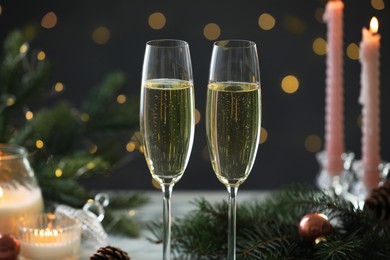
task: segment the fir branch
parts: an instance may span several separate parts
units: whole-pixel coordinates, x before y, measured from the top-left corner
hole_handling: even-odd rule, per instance
[[[23,140],[19,137],[13,137],[23,143],[28,148],[31,150],[35,148],[35,140],[41,140],[44,142],[44,148],[36,155],[46,157],[49,155],[64,155],[74,150],[76,144],[75,140],[78,140],[80,137],[78,129],[80,126],[79,120],[73,111],[73,107],[66,101],[56,103],[52,108],[45,108],[37,112],[33,119],[26,124],[25,128],[33,128],[29,135],[25,135]],[[22,132],[23,134],[23,127]]]
[[[50,65],[46,60],[37,62],[36,58],[32,54],[28,49],[29,44],[26,42],[26,38],[20,31],[16,30],[9,34],[6,38],[4,45],[3,59],[0,65],[0,97],[2,101],[0,112],[0,142],[7,142],[15,130],[21,125],[20,118],[18,114],[22,112],[24,107],[29,107],[37,102],[39,97],[42,93],[49,79],[50,71]],[[23,44],[26,48],[24,51],[19,50]]]
[[[106,107],[105,111],[88,120],[84,125],[86,133],[91,134],[102,134],[102,133],[106,135],[110,133],[117,133],[118,131],[131,129],[138,124],[138,118],[133,115],[137,115],[136,111],[138,110],[138,102],[133,102],[131,101],[124,104],[114,104],[110,106]]]
[[[4,55],[3,60],[0,66],[0,80],[4,90],[0,94],[13,94],[15,97],[14,107],[26,106],[35,101],[34,99],[42,94],[45,87],[49,79],[50,69],[49,63],[45,60],[38,62],[35,54],[35,57],[32,51],[29,51],[29,45],[26,41],[26,37],[19,31],[17,30],[12,32],[8,35],[4,44]],[[21,51],[22,44],[26,48],[25,51]]]
[[[248,203],[239,203],[237,210],[237,259],[387,259],[390,254],[390,246],[388,242],[390,238],[390,226],[379,222],[375,223],[361,210],[355,208],[341,197],[333,196],[328,196],[323,192],[311,186],[300,185],[289,187],[280,191],[271,193],[266,200]],[[223,201],[219,203],[211,204],[204,199],[195,201],[196,209],[185,216],[174,221],[172,228],[172,250],[179,259],[224,259],[227,248],[227,202]],[[317,244],[304,241],[298,232],[298,226],[302,216],[313,212],[322,212],[329,217],[333,226],[332,233],[326,237],[326,241]],[[155,223],[149,227],[156,241],[161,241],[161,225]]]
[[[127,194],[116,193],[115,195],[111,194],[110,197],[110,206],[116,209],[129,209],[138,207],[144,205],[149,202],[149,198],[142,193],[134,193],[130,195],[126,193]]]
[[[313,255],[314,259],[323,260],[348,260],[360,259],[366,248],[364,248],[364,243],[363,239],[359,236],[358,237],[356,232],[346,237],[342,238],[338,236],[329,236],[326,241],[322,242],[315,246],[316,251]]]
[[[41,106],[47,98],[45,88],[49,87],[48,82],[51,72],[51,67],[47,59],[40,61],[23,33],[19,31],[13,31],[7,38],[4,44],[4,51],[0,66],[0,142],[18,144],[27,148],[31,153],[29,159],[34,170],[45,201],[45,206],[49,208],[56,204],[65,204],[75,208],[81,208],[89,198],[94,197],[79,181],[83,179],[96,177],[113,173],[117,166],[118,162],[124,162],[125,155],[112,143],[117,143],[119,135],[127,136],[138,129],[138,97],[128,97],[128,101],[123,104],[115,101],[120,89],[124,85],[126,80],[124,74],[120,72],[108,74],[97,88],[92,89],[81,111],[68,101],[60,98],[51,106]],[[119,209],[139,206],[147,202],[146,198],[140,194],[131,195],[124,194],[113,198],[107,214]],[[118,220],[116,228],[124,234],[133,236],[138,234],[138,225],[125,215]],[[25,110],[33,107],[34,117],[28,121],[24,116]],[[36,140],[41,140],[44,146],[36,148]],[[0,176],[8,179],[10,176]],[[82,118],[84,112],[87,116]]]
[[[134,193],[130,194],[126,193],[115,193],[109,195],[109,205],[105,209],[105,215],[104,219],[102,223],[106,231],[106,232],[118,235],[123,235],[133,237],[138,237],[140,233],[140,229],[142,226],[130,212],[135,208],[143,205],[149,201],[148,197],[141,193]],[[136,211],[133,212],[136,214]]]
[[[76,208],[80,208],[84,205],[88,198],[92,197],[88,191],[79,184],[76,180],[70,179],[66,179],[56,180],[52,178],[40,178],[39,183],[41,188],[45,203],[45,208],[52,208],[54,204],[65,204]]]
[[[110,233],[118,235],[123,235],[131,237],[138,237],[140,234],[140,229],[141,225],[133,218],[126,213],[128,212],[123,213],[119,212],[116,210],[106,210],[105,215],[105,217],[102,223],[108,233]]]
[[[295,233],[296,225],[288,225],[274,220],[262,221],[261,219],[256,223],[259,225],[248,227],[252,229],[245,229],[241,231],[242,235],[238,237],[238,240],[242,240],[244,242],[239,243],[237,251],[242,259],[251,259],[255,258],[262,259],[280,259],[295,248],[300,241],[295,241],[296,235]],[[265,230],[264,226],[269,226]]]
[[[100,85],[93,89],[87,98],[84,102],[82,109],[83,111],[93,117],[97,114],[102,112],[106,110],[107,105],[111,104],[114,100],[115,96],[120,88],[124,85],[125,81],[125,77],[123,73],[119,72],[113,72],[105,77]]]
[[[45,168],[41,172],[37,174],[39,178],[52,178],[57,180],[62,178],[67,179],[72,179],[76,180],[80,178],[88,178],[94,176],[104,175],[108,170],[111,164],[103,158],[89,153],[85,151],[80,151],[63,157],[59,156],[55,157],[52,156],[49,162],[48,162],[41,168]]]
[[[36,170],[36,176],[43,193],[45,201],[61,203],[74,207],[79,208],[83,206],[86,200],[92,197],[92,192],[86,190],[77,180],[81,178],[95,177],[105,173],[110,164],[102,158],[88,153],[79,153],[81,152],[62,157],[57,157],[51,156],[49,160],[43,162],[41,161],[33,161],[33,165]]]
[[[103,79],[102,83],[93,89],[83,104],[81,110],[84,113],[90,118],[83,124],[83,129],[84,135],[107,135],[111,133],[115,134],[119,131],[125,131],[138,129],[138,98],[132,97],[127,97],[127,100],[123,103],[119,103],[116,99],[120,90],[125,84],[125,77],[123,73],[119,72],[111,72]]]

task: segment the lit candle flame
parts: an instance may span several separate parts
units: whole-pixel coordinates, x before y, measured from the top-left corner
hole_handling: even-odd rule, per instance
[[[374,34],[378,32],[379,24],[378,20],[375,16],[373,17],[372,18],[370,22],[370,32]]]
[[[46,228],[44,229],[34,229],[33,233],[34,237],[34,242],[37,243],[55,243],[61,241],[62,237],[62,231],[61,229],[57,230],[57,229]]]

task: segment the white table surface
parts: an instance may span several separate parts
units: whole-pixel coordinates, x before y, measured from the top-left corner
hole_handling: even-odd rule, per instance
[[[107,244],[120,248],[128,253],[132,260],[155,260],[162,259],[162,244],[154,244],[147,240],[147,237],[151,237],[147,230],[141,230],[141,234],[139,238],[131,238],[119,236],[110,236]],[[204,198],[210,202],[218,202],[227,199],[227,190],[215,191],[177,191],[173,190],[172,201],[172,218],[181,217],[195,208],[191,202],[195,201],[195,199]],[[148,203],[141,207],[135,209],[135,213],[134,218],[138,221],[144,222],[146,223],[153,220],[162,220],[162,193],[159,191],[149,191],[147,192],[141,192],[150,198]],[[266,196],[266,192],[262,191],[254,191],[238,190],[237,203],[262,199]],[[83,248],[80,256],[80,260],[88,260],[89,258],[95,251],[94,249]]]

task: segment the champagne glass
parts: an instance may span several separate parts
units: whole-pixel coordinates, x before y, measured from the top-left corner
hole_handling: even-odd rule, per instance
[[[226,40],[214,42],[210,66],[206,110],[206,133],[212,166],[219,181],[226,186],[229,195],[228,244],[228,260],[236,259],[236,199],[238,188],[247,178],[254,163],[259,143],[261,124],[261,100],[260,77],[258,58],[256,46],[254,42],[243,40]]]
[[[143,137],[143,145],[146,161],[153,178],[160,184],[163,194],[163,260],[170,260],[171,228],[171,198],[173,186],[182,176],[186,168],[192,148],[194,135],[194,93],[192,69],[188,43],[182,40],[168,39],[147,41],[143,65],[140,110],[140,126]]]

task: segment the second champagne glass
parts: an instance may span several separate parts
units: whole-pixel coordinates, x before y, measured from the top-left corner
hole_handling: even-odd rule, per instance
[[[220,182],[224,184],[228,190],[229,198],[228,243],[228,260],[236,259],[236,197],[238,188],[247,178],[254,164],[259,142],[261,125],[261,98],[259,65],[257,51],[255,43],[243,40],[227,40],[214,43],[210,67],[206,109],[206,132],[211,161],[214,171]]]
[[[153,177],[161,186],[163,194],[163,226],[164,230],[163,241],[163,260],[170,260],[171,228],[171,196],[173,186],[182,176],[186,168],[192,148],[194,135],[194,92],[192,70],[188,43],[180,40],[162,39],[147,42],[144,59],[142,78],[140,113],[140,126],[143,137],[144,154],[150,171]]]

